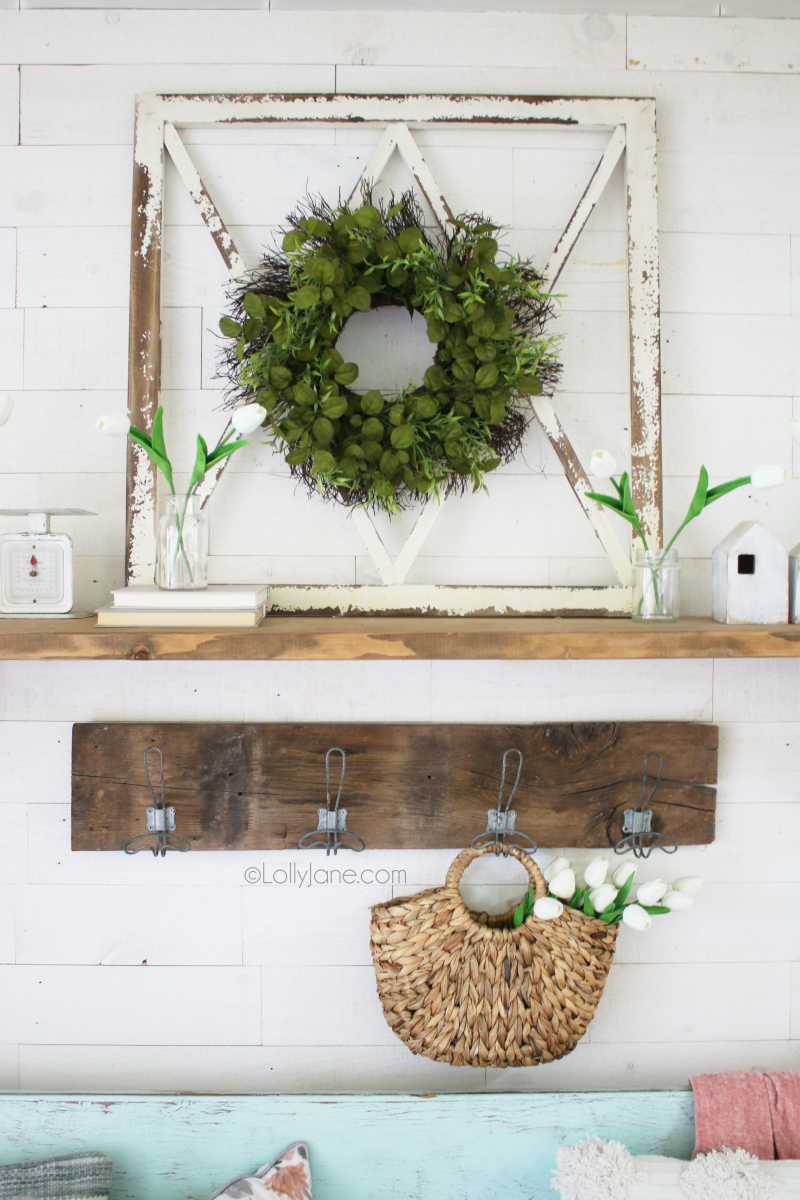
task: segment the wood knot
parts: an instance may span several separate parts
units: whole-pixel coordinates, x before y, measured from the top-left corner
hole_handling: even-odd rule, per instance
[[[149,649],[143,645],[135,648],[130,652],[129,657],[132,660],[138,660],[143,661],[152,660],[153,656]]]

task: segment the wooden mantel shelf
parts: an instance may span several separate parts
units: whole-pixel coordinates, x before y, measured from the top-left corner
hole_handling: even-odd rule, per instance
[[[186,629],[182,630],[97,630],[93,618],[37,619],[0,618],[0,660],[106,659],[175,660],[297,660],[532,659],[623,659],[737,657],[800,657],[800,625],[760,626],[723,625],[708,619],[687,619],[665,626],[650,626],[626,619],[578,618],[268,617],[257,630]]]

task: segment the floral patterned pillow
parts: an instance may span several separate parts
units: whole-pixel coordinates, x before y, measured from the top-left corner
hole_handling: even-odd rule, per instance
[[[279,1196],[288,1200],[312,1200],[312,1184],[308,1148],[302,1143],[295,1143],[252,1176],[241,1176],[232,1180],[212,1196],[209,1200],[276,1200]]]

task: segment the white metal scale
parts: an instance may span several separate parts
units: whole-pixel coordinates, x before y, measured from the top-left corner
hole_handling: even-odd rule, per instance
[[[69,535],[50,533],[50,516],[97,515],[85,509],[0,509],[0,515],[26,517],[28,522],[27,533],[0,533],[0,613],[7,615],[45,616],[69,613],[73,606],[73,546]]]

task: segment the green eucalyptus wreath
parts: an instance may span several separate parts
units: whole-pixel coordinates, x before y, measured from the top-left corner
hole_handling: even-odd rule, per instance
[[[551,387],[559,373],[554,340],[540,337],[553,303],[531,263],[510,259],[498,265],[497,226],[476,215],[449,221],[452,230],[434,240],[422,224],[423,215],[410,191],[388,206],[374,204],[368,188],[358,208],[313,199],[289,217],[281,253],[269,253],[233,295],[233,315],[221,317],[220,330],[229,339],[222,373],[230,379],[229,404],[257,401],[267,409],[268,442],[282,451],[292,471],[328,499],[397,511],[405,501],[483,484],[483,476],[516,454],[528,421],[525,398]],[[335,345],[350,314],[381,306],[400,306],[424,316],[436,356],[419,387],[412,382],[395,396],[354,390],[359,365],[344,362]]]

